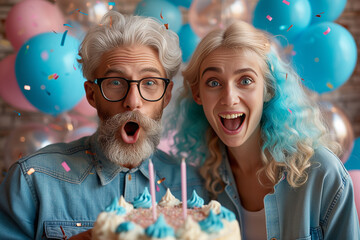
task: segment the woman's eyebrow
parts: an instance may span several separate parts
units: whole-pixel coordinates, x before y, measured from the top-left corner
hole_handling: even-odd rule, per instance
[[[235,71],[234,70],[234,74],[240,74],[244,72],[248,72],[248,71],[252,72],[257,76],[259,75],[255,72],[256,71],[251,68],[241,68],[243,69],[239,69]]]
[[[202,76],[208,71],[212,71],[220,73],[222,72],[220,68],[214,67],[208,67],[205,69],[204,70],[201,75]]]

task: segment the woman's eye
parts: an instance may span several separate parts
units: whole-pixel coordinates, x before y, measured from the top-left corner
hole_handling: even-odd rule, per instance
[[[220,83],[218,81],[214,80],[209,80],[208,82],[207,80],[207,85],[210,87],[216,87],[220,85]]]
[[[250,78],[248,77],[244,77],[246,78],[241,79],[241,84],[244,85],[249,85],[254,81]]]

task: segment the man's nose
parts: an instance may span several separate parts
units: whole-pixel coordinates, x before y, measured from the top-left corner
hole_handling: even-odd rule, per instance
[[[127,95],[123,102],[125,108],[129,110],[134,110],[140,108],[142,105],[142,99],[138,89],[138,85],[135,83],[130,83],[129,90]]]

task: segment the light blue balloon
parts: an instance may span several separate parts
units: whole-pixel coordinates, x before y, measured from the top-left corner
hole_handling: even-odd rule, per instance
[[[326,22],[313,25],[311,25],[300,37],[294,44],[295,55],[293,58],[294,65],[303,80],[302,82],[310,89],[321,94],[322,93],[333,91],[343,85],[350,77],[354,70],[357,59],[357,49],[355,41],[352,35],[344,27],[332,22]]]
[[[85,80],[79,67],[77,62],[79,41],[68,34],[60,33],[46,32],[35,36],[31,38],[22,46],[17,55],[15,66],[16,77],[20,88],[28,101],[42,112],[53,115],[57,115],[71,109],[80,102],[84,95],[84,91],[83,84]]]
[[[180,6],[186,8],[190,8],[192,1],[193,0],[167,0],[173,3],[177,6]]]
[[[264,30],[274,35],[279,35],[285,38],[279,38],[280,42],[285,46],[288,42],[292,42],[299,34],[309,26],[311,18],[311,9],[310,4],[308,0],[288,1],[291,2],[289,5],[285,4],[282,0],[260,0],[257,4],[253,16],[253,25],[257,28]]]
[[[311,6],[312,12],[312,17],[311,24],[315,24],[317,23],[331,21],[335,21],[341,14],[344,10],[347,2],[347,0],[309,0]]]
[[[353,149],[348,159],[345,163],[344,165],[345,167],[348,171],[353,170],[360,170],[360,137],[356,139],[355,138]]]
[[[173,4],[167,1],[163,0],[143,0],[137,4],[137,6],[134,12],[134,15],[153,17],[157,19],[160,23],[164,24],[168,24],[168,28],[177,33],[180,29],[182,25],[182,14],[179,8]],[[163,18],[162,20],[161,15]]]
[[[197,35],[192,29],[190,25],[191,24],[186,24],[184,25],[183,25],[178,34],[179,35],[180,47],[182,51],[182,58],[183,62],[188,62],[190,59],[195,49],[200,41],[200,39]]]

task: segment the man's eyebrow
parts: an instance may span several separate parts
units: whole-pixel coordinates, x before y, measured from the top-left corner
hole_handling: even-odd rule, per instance
[[[121,69],[112,68],[108,68],[105,73],[104,75],[106,76],[112,73],[120,74],[124,74],[124,71],[120,70]]]
[[[234,74],[240,74],[244,72],[248,72],[248,71],[252,72],[257,76],[259,75],[251,68],[241,68],[243,69],[239,69],[235,71],[234,70]],[[220,73],[223,71],[219,68],[215,67],[209,67],[207,68],[203,71],[201,76],[202,76],[208,71],[213,71],[219,73]]]
[[[143,68],[140,72],[140,74],[150,72],[158,74],[160,77],[161,75],[161,74],[160,70],[154,67],[145,67],[147,68]]]

